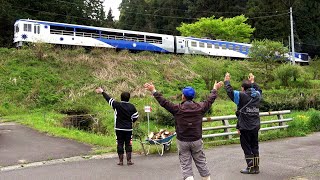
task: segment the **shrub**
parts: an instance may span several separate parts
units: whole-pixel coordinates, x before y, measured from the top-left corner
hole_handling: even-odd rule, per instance
[[[218,80],[222,80],[226,71],[227,61],[225,61],[222,59],[216,59],[214,60],[202,57],[201,58],[200,56],[195,58],[195,62],[196,62],[192,67],[195,72],[199,74],[204,81],[206,85],[206,89],[209,90],[211,90],[214,84],[215,80],[220,81]]]
[[[320,131],[320,113],[319,111],[316,111],[312,112],[312,113],[310,117],[309,124],[311,130],[314,131]]]
[[[296,66],[288,64],[284,64],[273,70],[273,72],[274,76],[280,81],[281,85],[285,86],[289,86],[289,82],[293,80],[295,81],[295,80],[301,76],[302,72],[302,70],[300,66]]]
[[[312,74],[313,72],[313,79],[320,79],[320,71],[319,73],[320,65],[320,58],[318,57],[316,58],[311,61],[310,60],[309,66],[310,64],[309,69],[310,67]]]
[[[157,123],[160,125],[173,126],[174,126],[175,122],[173,115],[168,112],[163,108],[159,108],[154,115]]]
[[[294,121],[289,122],[288,132],[290,136],[305,136],[306,134],[310,132],[310,130],[308,122],[308,117],[303,115],[298,115],[292,120]]]

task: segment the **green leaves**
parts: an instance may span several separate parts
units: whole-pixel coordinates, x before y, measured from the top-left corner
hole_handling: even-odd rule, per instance
[[[197,22],[190,24],[182,23],[180,27],[176,27],[181,33],[182,36],[191,36],[200,38],[204,37],[208,37],[212,39],[221,39],[229,41],[244,42],[249,42],[251,36],[255,29],[249,25],[245,23],[247,19],[244,15],[240,15],[232,18],[225,18],[221,17],[216,20],[214,16],[207,18],[200,18]]]

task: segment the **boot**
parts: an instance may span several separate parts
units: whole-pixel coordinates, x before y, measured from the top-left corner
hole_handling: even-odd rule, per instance
[[[246,160],[247,164],[247,168],[241,170],[240,172],[244,174],[255,174],[254,167],[253,169],[254,165],[253,167],[254,156],[252,155],[245,155]]]
[[[255,154],[254,156],[253,167],[254,165],[254,170],[255,174],[259,174],[260,173],[259,168],[259,160],[260,162],[259,158],[259,154]]]
[[[127,157],[127,165],[133,165],[134,164],[131,160],[131,158],[132,152],[128,152],[126,153]]]
[[[119,159],[119,163],[117,165],[123,166],[123,162],[124,154],[118,154]]]

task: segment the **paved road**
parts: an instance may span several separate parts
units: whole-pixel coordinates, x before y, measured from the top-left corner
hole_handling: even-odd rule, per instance
[[[243,175],[238,171],[245,166],[245,163],[240,145],[235,145],[223,146],[206,150],[208,165],[212,174],[212,179],[219,180],[251,180],[255,179],[264,180],[285,180],[289,179],[310,180],[320,180],[320,133],[315,133],[306,137],[290,138],[274,141],[260,143],[261,153],[261,173],[257,175]],[[79,180],[118,180],[122,179],[135,180],[171,180],[182,179],[179,166],[177,154],[173,153],[166,154],[162,157],[157,155],[145,156],[134,156],[133,160],[136,164],[132,166],[125,166],[121,167],[116,165],[117,159],[115,156],[111,158],[69,162],[41,166],[0,172],[0,179],[13,180],[19,179],[36,180],[58,180],[62,179]],[[195,167],[195,178],[200,179]]]
[[[91,150],[91,146],[86,145],[78,143],[77,142],[61,138],[51,137],[33,130],[24,126],[13,123],[0,123],[0,167],[5,166],[18,164],[20,162],[33,162],[75,156],[84,154],[88,154]]]

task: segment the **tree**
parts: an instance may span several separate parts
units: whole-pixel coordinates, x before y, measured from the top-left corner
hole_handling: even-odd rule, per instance
[[[107,20],[107,27],[115,28],[113,27],[115,27],[114,20],[114,16],[112,14],[112,9],[110,8],[108,12],[106,22]]]
[[[145,12],[145,9],[147,9],[147,3],[143,0],[123,0],[119,7],[120,11],[120,15],[118,25],[120,29],[127,29],[131,30],[144,31],[145,29],[146,22],[147,16]]]
[[[249,55],[253,61],[259,61],[264,63],[265,65],[265,70],[266,76],[265,83],[272,78],[271,77],[271,71],[273,66],[275,62],[280,61],[285,61],[286,59],[285,55],[288,51],[288,48],[284,47],[283,43],[277,41],[273,41],[266,39],[260,41],[256,40],[252,42],[252,47],[250,48]]]
[[[187,36],[200,37],[198,38],[204,37],[208,37],[212,39],[221,39],[229,41],[245,42],[249,42],[252,34],[255,29],[249,25],[245,23],[247,19],[244,15],[240,15],[233,18],[225,18],[221,17],[217,19],[213,16],[209,18],[200,18],[196,23],[188,24],[182,23],[180,27],[177,28],[181,33],[182,36]]]

